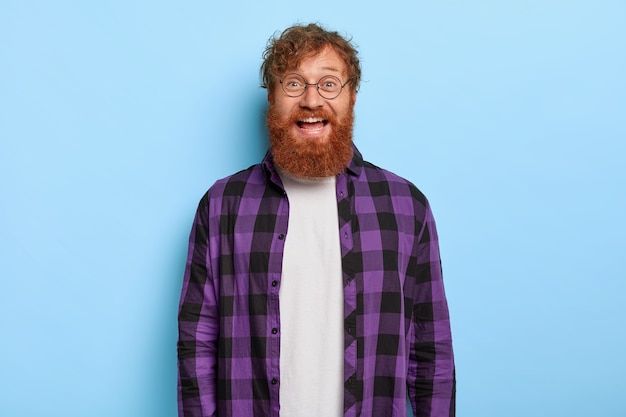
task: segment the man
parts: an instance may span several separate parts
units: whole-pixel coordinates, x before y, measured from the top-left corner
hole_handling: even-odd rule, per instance
[[[303,416],[326,417],[353,416],[393,417],[407,416],[407,394],[415,416],[453,416],[455,412],[455,379],[448,311],[443,287],[435,223],[426,198],[410,182],[364,161],[352,142],[353,110],[361,75],[357,52],[348,40],[317,25],[293,26],[269,41],[261,71],[270,106],[266,116],[271,148],[262,163],[216,182],[201,199],[192,228],[179,314],[179,416]]]

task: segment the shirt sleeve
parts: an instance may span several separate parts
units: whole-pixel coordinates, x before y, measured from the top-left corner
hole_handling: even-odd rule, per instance
[[[211,226],[208,212],[207,195],[201,201],[194,220],[189,240],[189,247],[179,308],[178,323],[179,327],[178,352],[178,403],[179,417],[204,417],[216,415],[216,379],[217,341],[219,330],[219,320],[217,300],[218,289],[216,282],[213,278],[210,250],[212,233],[218,233],[219,228]]]
[[[455,417],[455,372],[449,314],[444,288],[436,227],[429,205],[427,205],[423,222],[417,233],[417,246],[415,271],[416,285],[413,308],[413,339],[410,347],[409,370],[407,382],[409,398],[415,417]]]

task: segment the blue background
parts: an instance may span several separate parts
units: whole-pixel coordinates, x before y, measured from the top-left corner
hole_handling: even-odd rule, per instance
[[[0,4],[0,362],[0,416],[175,416],[175,368],[176,314],[189,230],[198,199],[215,180],[260,160],[267,147],[264,128],[265,91],[259,88],[258,68],[268,36],[296,22],[319,21],[353,37],[361,52],[365,80],[357,99],[355,138],[365,158],[414,181],[430,199],[438,222],[458,368],[458,415],[466,417],[507,416],[626,416],[625,376],[626,206],[626,4],[622,1],[539,1],[340,2],[323,0],[309,4],[273,1],[54,1],[3,0]]]

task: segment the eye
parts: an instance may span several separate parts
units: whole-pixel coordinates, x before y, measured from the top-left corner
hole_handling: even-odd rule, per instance
[[[289,90],[296,90],[300,89],[304,87],[304,82],[301,78],[297,76],[291,75],[292,76],[288,76],[282,81],[283,87]]]
[[[336,91],[336,90],[341,88],[341,84],[339,79],[333,76],[327,76],[323,78],[322,78],[319,83],[320,88],[326,91]]]

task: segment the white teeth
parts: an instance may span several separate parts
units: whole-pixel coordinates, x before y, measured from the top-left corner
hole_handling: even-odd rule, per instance
[[[323,122],[323,119],[321,118],[316,118],[311,117],[301,120],[301,122],[306,123],[310,123]]]

